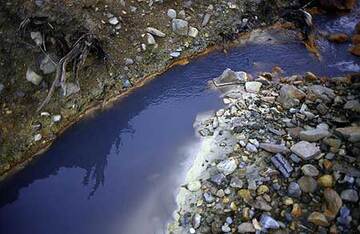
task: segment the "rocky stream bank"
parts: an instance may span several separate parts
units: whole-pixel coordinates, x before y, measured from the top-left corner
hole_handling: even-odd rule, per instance
[[[281,68],[277,67],[271,72],[263,73],[254,79],[244,72],[235,72],[227,68],[220,77],[213,80],[212,85],[221,91],[225,107],[210,114],[200,115],[195,122],[194,127],[203,140],[202,148],[187,176],[185,185],[181,188],[178,196],[179,210],[176,216],[177,221],[169,227],[175,233],[258,233],[262,232],[281,233],[360,233],[360,205],[359,200],[360,178],[360,115],[359,76],[355,75],[341,77],[321,78],[309,72],[304,74],[285,77],[281,74]]]

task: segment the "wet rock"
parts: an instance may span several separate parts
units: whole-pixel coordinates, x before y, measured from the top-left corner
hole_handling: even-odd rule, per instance
[[[301,169],[304,175],[308,176],[315,177],[319,175],[319,170],[314,166],[310,164],[306,164],[301,167]]]
[[[326,188],[331,188],[333,186],[334,180],[332,176],[330,175],[322,175],[317,181],[320,186]]]
[[[357,45],[353,45],[350,49],[350,53],[356,56],[360,56],[360,44],[355,44]]]
[[[261,227],[265,229],[276,229],[280,228],[280,226],[278,222],[270,216],[263,214],[262,216],[261,214],[260,223]]]
[[[268,143],[261,143],[260,142],[259,147],[262,149],[268,152],[273,153],[284,153],[289,152],[289,149],[284,145]]]
[[[270,191],[268,187],[265,185],[260,185],[257,190],[257,195],[262,195],[269,192]]]
[[[358,35],[354,35],[352,38],[352,43],[353,45],[357,45],[360,44],[360,34],[356,34]]]
[[[256,146],[250,143],[249,142],[246,146],[246,150],[250,152],[254,153],[258,151]]]
[[[350,211],[348,207],[344,206],[340,209],[340,215],[337,219],[337,221],[341,224],[345,226],[349,226],[351,221],[352,221],[352,217],[350,215]]]
[[[360,22],[359,22],[355,25],[354,32],[355,30],[355,34],[360,34]]]
[[[203,196],[204,198],[207,203],[211,203],[215,201],[215,198],[211,193],[207,192],[203,194]]]
[[[306,193],[312,193],[316,191],[317,187],[317,181],[311,177],[309,176],[302,176],[298,181],[298,183],[302,191]]]
[[[345,138],[349,140],[351,142],[360,142],[360,127],[346,127],[344,128],[337,128],[335,131],[339,133]]]
[[[200,190],[201,186],[201,182],[197,180],[195,181],[193,181],[189,182],[187,186],[188,190],[194,192]]]
[[[217,164],[217,168],[219,172],[221,172],[225,175],[229,175],[233,173],[237,167],[236,161],[233,159],[226,159],[228,160],[221,161],[221,162]]]
[[[323,8],[331,10],[349,10],[353,9],[356,5],[356,0],[320,0],[320,3]]]
[[[285,178],[288,178],[293,170],[292,166],[290,164],[282,155],[278,153],[279,154],[277,154],[271,158],[271,161],[274,166],[280,171]]]
[[[360,102],[357,100],[350,100],[352,101],[347,101],[345,105],[344,104],[344,109],[350,110],[356,112],[360,113]]]
[[[325,215],[319,212],[312,212],[309,216],[307,220],[312,223],[319,226],[328,227],[330,225],[325,216]]]
[[[300,132],[300,139],[304,141],[306,141],[315,142],[320,140],[331,135],[329,131],[326,129],[317,127],[316,129],[312,129],[303,131]]]
[[[326,103],[330,103],[336,96],[333,90],[324,86],[320,85],[313,85],[309,87],[308,88],[307,98],[310,100],[315,101],[316,99],[320,99]]]
[[[228,68],[222,73],[222,75],[215,79],[213,81],[216,86],[221,86],[237,84],[241,84],[245,82],[248,78],[248,77],[246,72],[235,72]]]
[[[252,223],[248,222],[244,222],[246,223],[241,223],[238,227],[238,233],[252,233],[256,232],[256,231]]]
[[[175,19],[177,15],[176,11],[173,9],[169,9],[167,12],[167,16],[171,18],[171,19]]]
[[[190,26],[189,29],[188,35],[191,37],[196,38],[197,37],[199,32],[197,28],[193,27]]]
[[[155,36],[160,37],[165,37],[166,35],[166,34],[159,30],[155,28],[151,27],[147,27],[146,29],[146,33],[147,32]]]
[[[226,179],[225,175],[221,174],[223,173],[218,173],[220,174],[217,174],[213,176],[210,177],[210,180],[214,183],[218,185],[222,184],[222,182]]]
[[[130,58],[125,58],[125,65],[128,66],[134,64],[134,60]]]
[[[308,160],[312,159],[318,155],[319,155],[321,151],[320,150],[314,143],[310,143],[306,141],[300,141],[291,147],[291,151],[300,157],[304,160]]]
[[[343,33],[332,33],[334,34],[330,34],[327,39],[332,42],[337,43],[343,43],[348,41],[349,40],[349,36],[347,34]]]
[[[192,222],[193,227],[196,229],[197,229],[199,228],[201,224],[202,216],[200,214],[196,213],[193,217]]]
[[[296,198],[300,198],[300,197],[302,193],[301,189],[298,183],[294,182],[291,182],[289,185],[287,190],[288,196]]]
[[[290,108],[295,106],[299,104],[301,99],[302,100],[304,99],[306,95],[304,92],[292,85],[283,85],[281,89],[280,88],[279,96],[277,99],[278,102],[285,108]]]
[[[312,82],[317,80],[317,76],[311,72],[306,72],[304,76],[305,80],[305,81],[310,82]]]
[[[231,232],[231,229],[227,223],[225,223],[221,228],[222,231],[226,233]]]
[[[30,82],[35,85],[39,85],[43,79],[43,77],[34,72],[31,68],[28,68],[26,74],[26,80]]]
[[[246,82],[245,84],[245,88],[247,92],[253,93],[257,93],[259,92],[262,85],[262,83],[254,81],[250,82]]]
[[[257,209],[265,211],[271,211],[272,209],[272,207],[261,197],[256,197],[256,199],[254,200],[245,200],[245,202],[254,208]]]
[[[242,188],[244,184],[242,180],[236,177],[232,177],[230,182],[230,186],[234,188]]]
[[[180,19],[173,19],[172,22],[172,29],[176,34],[185,36],[188,35],[189,26],[187,21]]]
[[[299,204],[295,203],[293,206],[291,213],[292,216],[296,218],[298,218],[302,216],[302,210]]]
[[[331,218],[335,218],[339,211],[343,203],[342,204],[342,200],[336,191],[328,188],[324,190],[324,196],[326,205],[326,209],[324,213],[324,215]]]
[[[356,203],[359,199],[359,196],[357,191],[353,189],[346,189],[341,192],[341,197],[344,201]]]

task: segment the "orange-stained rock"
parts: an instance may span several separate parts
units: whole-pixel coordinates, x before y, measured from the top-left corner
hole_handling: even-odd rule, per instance
[[[360,44],[360,34],[356,34],[358,35],[354,35],[352,38],[352,44],[356,45],[359,44]]]
[[[360,56],[360,44],[359,44],[352,46],[350,49],[350,53],[356,56]]]
[[[343,33],[333,33],[335,34],[331,34],[328,36],[328,40],[335,43],[343,43],[349,40],[349,36],[347,34]]]
[[[360,34],[360,23],[359,21],[355,27],[355,32],[356,34]]]
[[[330,10],[352,10],[356,5],[357,0],[320,0],[320,3],[323,8]]]

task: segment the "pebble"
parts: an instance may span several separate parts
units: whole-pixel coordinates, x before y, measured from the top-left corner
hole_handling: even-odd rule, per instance
[[[330,225],[325,216],[325,215],[319,212],[312,212],[309,216],[307,220],[312,223],[316,225],[326,227]]]
[[[166,34],[159,30],[155,28],[151,27],[147,27],[146,29],[146,33],[147,32],[153,35],[154,36],[161,37],[165,37],[166,35]]]
[[[330,175],[322,175],[317,181],[320,186],[325,188],[329,188],[333,186],[334,180],[333,182],[333,177]]]
[[[279,154],[277,154],[271,158],[271,161],[274,166],[280,171],[285,178],[288,178],[291,174],[293,170],[292,166],[290,164],[282,155],[278,153]]]
[[[261,227],[265,229],[276,229],[280,228],[280,226],[278,222],[270,216],[268,215],[263,214],[262,216],[261,214],[260,223]]]
[[[197,29],[198,28],[192,27],[190,25],[188,35],[191,37],[196,38],[198,36],[199,30]]]
[[[300,141],[291,147],[291,151],[300,157],[304,160],[308,160],[312,159],[320,154],[321,151],[320,150],[314,143],[310,143],[306,141]]]
[[[313,177],[317,177],[319,174],[319,170],[314,166],[310,164],[306,164],[301,167],[301,169],[304,175]]]
[[[344,201],[351,202],[355,203],[358,202],[359,198],[358,192],[356,190],[352,189],[346,189],[341,192],[341,197]]]
[[[34,137],[34,141],[37,142],[41,140],[42,139],[42,135],[40,134],[36,134]]]
[[[324,197],[326,205],[326,209],[324,213],[327,216],[331,218],[335,218],[343,204],[342,200],[338,193],[335,190],[328,188],[324,190]]]
[[[249,142],[246,146],[246,150],[250,152],[254,153],[258,151],[256,146],[250,143]]]
[[[35,72],[30,68],[29,67],[26,73],[26,80],[30,82],[35,85],[39,85],[43,79],[44,78]]]
[[[167,12],[167,16],[171,18],[171,19],[175,19],[177,16],[176,10],[173,9],[169,9]]]
[[[298,183],[294,182],[291,182],[288,187],[288,188],[287,192],[290,197],[299,198],[300,198],[300,197],[302,193],[301,189]]]
[[[217,168],[219,172],[223,173],[225,175],[229,175],[233,173],[237,167],[236,161],[233,159],[226,159],[228,160],[221,161],[221,162],[217,164]]]
[[[197,180],[196,181],[192,181],[188,183],[187,187],[189,191],[195,192],[199,190],[200,190],[201,186],[201,182]]]
[[[246,223],[241,223],[238,227],[238,233],[252,233],[256,232],[256,231],[253,224],[249,222],[244,222]]]
[[[112,17],[109,19],[109,23],[112,25],[116,25],[120,22],[119,21],[117,17]]]
[[[236,177],[232,177],[230,182],[230,186],[234,188],[242,188],[244,184],[242,180]]]
[[[284,145],[277,144],[265,143],[261,143],[260,142],[259,147],[262,149],[268,152],[275,153],[282,153],[289,152],[289,149]]]
[[[56,115],[52,116],[52,121],[55,123],[57,123],[61,121],[62,117],[61,115]]]
[[[302,176],[298,181],[298,183],[300,187],[301,190],[306,193],[312,193],[316,191],[317,187],[317,181],[311,177],[309,176]]]
[[[258,93],[260,91],[262,84],[261,82],[253,81],[249,82],[246,82],[245,84],[245,88],[247,92],[254,93]]]

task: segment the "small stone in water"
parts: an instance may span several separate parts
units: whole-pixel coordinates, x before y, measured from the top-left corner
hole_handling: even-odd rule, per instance
[[[242,188],[244,183],[243,182],[242,180],[236,177],[232,177],[230,182],[230,186],[234,188]]]
[[[203,194],[204,198],[207,203],[212,203],[215,199],[212,195],[211,193],[207,192]]]
[[[221,173],[217,174],[213,176],[211,176],[210,180],[216,184],[219,185],[227,178]]]
[[[227,223],[226,223],[221,227],[223,228],[221,228],[223,232],[228,233],[226,232],[231,232],[231,228],[229,227]]]
[[[173,52],[169,54],[171,55],[170,56],[174,58],[177,58],[181,55],[180,52]]]
[[[345,206],[343,206],[340,210],[340,215],[337,219],[338,222],[343,225],[348,226],[349,226],[350,222],[352,221],[352,217],[350,215],[350,210]]]
[[[250,152],[254,152],[253,153],[258,151],[255,145],[254,145],[250,143],[249,142],[246,146],[246,150]]]
[[[307,176],[302,176],[298,181],[298,183],[302,191],[306,193],[314,193],[317,188],[317,181],[311,177]]]

